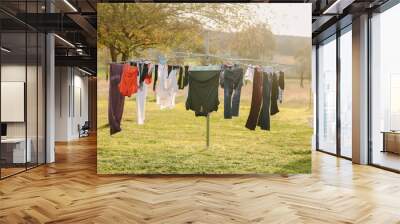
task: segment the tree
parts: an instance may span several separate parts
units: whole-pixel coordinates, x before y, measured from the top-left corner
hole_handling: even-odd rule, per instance
[[[275,40],[273,35],[266,23],[259,23],[247,27],[240,31],[235,33],[232,38],[230,44],[232,53],[238,56],[243,58],[258,59],[268,61],[272,59],[273,54],[275,47]]]
[[[311,71],[311,44],[307,45],[296,53],[295,57],[297,70],[300,74],[300,87],[304,88],[304,84],[303,84],[305,76],[310,77]]]
[[[168,49],[172,48],[191,49],[199,48],[202,36],[198,34],[206,27],[216,29],[236,29],[246,25],[249,20],[245,19],[247,10],[245,4],[206,4],[165,4],[143,3],[139,4],[119,3],[104,3],[98,5],[98,42],[109,49],[112,62],[116,62],[121,55],[121,60],[125,61],[131,56],[139,56],[143,55],[144,51],[151,48]]]

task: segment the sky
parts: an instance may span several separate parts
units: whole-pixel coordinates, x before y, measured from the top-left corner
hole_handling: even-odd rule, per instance
[[[311,16],[312,16],[310,3],[255,3],[253,4],[248,4],[254,11],[257,16],[256,20],[263,22],[267,20],[273,33],[279,35],[287,35],[307,37],[311,37]]]
[[[312,21],[311,3],[242,3],[249,9],[251,19],[253,22],[260,23],[258,22],[268,23],[272,32],[277,35],[301,36],[302,37],[311,37]],[[217,27],[214,21],[210,21],[206,19],[205,22],[209,28],[213,29]]]

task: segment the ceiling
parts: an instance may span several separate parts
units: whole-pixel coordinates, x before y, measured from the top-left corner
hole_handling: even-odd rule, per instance
[[[97,32],[96,0],[48,0],[46,5],[46,0],[0,0],[0,16],[1,28],[4,36],[10,39],[7,46],[15,49],[13,54],[22,54],[21,48],[25,46],[24,42],[19,41],[23,35],[19,34],[28,28],[28,32],[53,32],[57,35],[55,39],[55,45],[56,65],[62,65],[77,66],[88,71],[93,74],[96,74],[97,61],[97,44],[96,40]],[[28,52],[31,51],[28,45]],[[12,37],[15,37],[14,42]]]
[[[312,3],[312,14],[313,12],[312,21],[312,29],[313,43],[317,43],[322,40],[335,33],[337,29],[343,28],[351,23],[354,16],[358,16],[359,14],[374,10],[383,4],[390,0],[309,0],[305,2]]]

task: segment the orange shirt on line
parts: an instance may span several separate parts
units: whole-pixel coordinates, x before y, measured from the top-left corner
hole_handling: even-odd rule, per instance
[[[129,64],[125,64],[123,68],[122,77],[119,86],[119,88],[121,95],[125,96],[129,96],[129,97],[133,94],[137,92],[138,88],[137,81],[138,72],[138,68],[135,66],[130,66]]]

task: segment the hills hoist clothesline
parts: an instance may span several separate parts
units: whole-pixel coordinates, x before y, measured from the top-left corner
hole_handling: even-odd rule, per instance
[[[138,59],[127,62],[114,63],[110,63],[109,106],[108,114],[111,134],[121,131],[120,125],[124,106],[124,97],[136,94],[137,114],[138,124],[144,124],[145,116],[145,105],[147,93],[147,86],[153,81],[153,89],[156,94],[157,104],[159,104],[161,109],[173,108],[175,105],[175,96],[177,91],[189,85],[188,95],[186,102],[186,109],[194,111],[196,116],[206,116],[206,146],[209,147],[210,143],[210,113],[217,110],[219,105],[218,90],[219,85],[224,88],[224,118],[229,119],[239,115],[240,94],[243,83],[243,79],[253,82],[253,90],[250,114],[246,123],[246,127],[251,130],[255,130],[255,126],[260,126],[264,130],[270,130],[270,116],[279,112],[277,103],[279,97],[282,103],[282,98],[284,86],[284,74],[280,71],[278,76],[274,74],[273,67],[269,66],[261,66],[247,65],[246,75],[237,62],[236,64],[197,66],[168,65],[165,60],[159,60],[160,64],[151,64],[152,61],[147,59]]]
[[[218,72],[216,73],[220,72],[222,70],[222,66],[218,65],[213,65],[215,66],[210,65],[208,66],[197,66],[189,67],[189,72]],[[209,148],[210,142],[210,114],[208,111],[206,114],[206,147]],[[188,98],[189,98],[190,91],[195,91],[189,89]],[[198,73],[200,74],[202,73]]]

